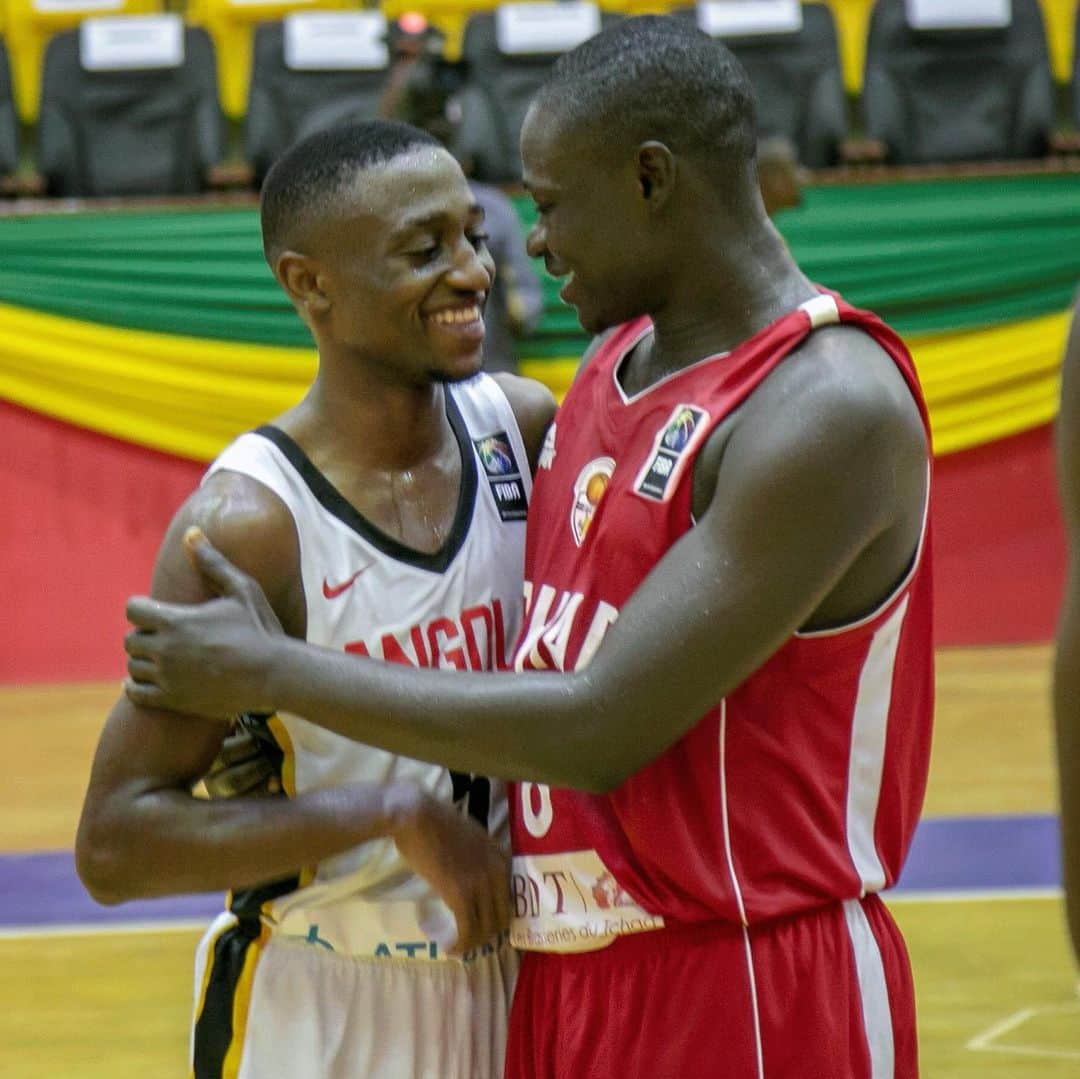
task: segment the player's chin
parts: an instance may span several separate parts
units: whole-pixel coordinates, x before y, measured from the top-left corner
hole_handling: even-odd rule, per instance
[[[596,336],[606,331],[621,321],[596,308],[582,304],[576,305],[576,312],[579,323],[586,332],[592,336]]]
[[[455,383],[467,380],[478,374],[483,368],[482,348],[478,348],[449,357],[442,357],[430,372],[434,381],[444,383]]]

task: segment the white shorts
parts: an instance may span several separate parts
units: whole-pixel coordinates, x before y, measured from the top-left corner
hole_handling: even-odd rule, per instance
[[[226,913],[215,921],[199,946],[196,962],[195,1017],[191,1041],[192,1073],[196,1079],[502,1079],[508,1012],[517,968],[517,955],[507,942],[487,948],[468,961],[422,958],[423,949],[413,949],[413,957],[383,958],[342,954],[317,937],[309,943]]]

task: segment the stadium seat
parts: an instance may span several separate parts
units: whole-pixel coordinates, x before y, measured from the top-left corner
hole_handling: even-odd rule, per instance
[[[281,21],[259,25],[255,31],[253,64],[245,130],[245,154],[259,182],[275,159],[294,141],[330,124],[349,118],[375,117],[390,68],[385,18],[377,12],[311,12],[291,14]]]
[[[193,194],[205,189],[208,170],[222,159],[224,147],[223,124],[218,102],[213,47],[205,30],[184,27],[178,15],[88,19],[76,30],[60,33],[49,43],[45,56],[38,138],[38,166],[49,194],[59,196],[154,195]]]
[[[599,31],[603,22],[619,16],[603,16],[592,2],[504,3],[492,13],[475,14],[467,21],[461,55],[467,70],[461,94],[461,124],[455,148],[477,180],[499,183],[521,181],[521,168],[518,141],[527,106],[558,56]]]
[[[204,27],[210,35],[219,61],[219,79],[221,106],[230,119],[240,119],[247,104],[253,57],[253,42],[255,27],[262,22],[278,21],[294,11],[334,10],[359,7],[356,0],[188,0],[185,11],[185,19],[189,24]]]
[[[163,11],[162,0],[23,0],[0,0],[5,9],[5,35],[9,52],[15,98],[21,119],[28,124],[37,120],[42,71],[42,60],[47,43],[56,33],[75,28],[86,18],[106,13],[112,16],[154,13]]]
[[[740,60],[756,90],[758,137],[784,136],[795,147],[800,163],[816,169],[836,164],[847,132],[847,111],[835,22],[830,8],[819,2],[801,4],[796,0],[707,0],[692,8],[681,9],[679,15],[694,17],[702,29],[723,41]]]
[[[15,171],[18,164],[19,141],[18,136],[18,125],[12,89],[7,52],[3,40],[0,38],[0,178],[6,177]]]
[[[872,14],[867,45],[863,98],[867,137],[884,142],[889,160],[898,164],[1030,158],[1045,154],[1054,119],[1054,101],[1043,19],[1036,0],[878,0]]]

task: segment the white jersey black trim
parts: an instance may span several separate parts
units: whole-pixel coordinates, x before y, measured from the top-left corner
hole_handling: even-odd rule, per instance
[[[419,568],[439,573],[444,572],[453,561],[467,536],[474,509],[477,489],[477,466],[474,447],[459,409],[452,395],[445,393],[446,414],[458,444],[461,461],[461,475],[458,502],[452,526],[445,542],[438,552],[430,553],[421,552],[407,546],[383,532],[360,513],[314,464],[299,445],[287,433],[272,425],[259,426],[253,433],[267,439],[279,449],[303,480],[322,507],[380,551],[388,556]]]

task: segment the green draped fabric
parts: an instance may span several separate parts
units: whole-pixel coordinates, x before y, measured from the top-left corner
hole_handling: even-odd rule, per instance
[[[871,308],[906,335],[982,327],[1058,312],[1067,307],[1080,276],[1080,174],[829,187],[808,189],[804,207],[784,214],[778,223],[798,260],[813,279],[842,293],[853,304]],[[305,347],[311,340],[262,261],[257,214],[253,209],[202,211],[97,213],[0,219],[0,302],[108,325],[220,340]],[[538,334],[520,346],[525,359],[578,355],[585,342],[572,311],[558,301],[557,284],[545,281],[546,313]],[[528,199],[517,201],[524,231],[533,216]]]

